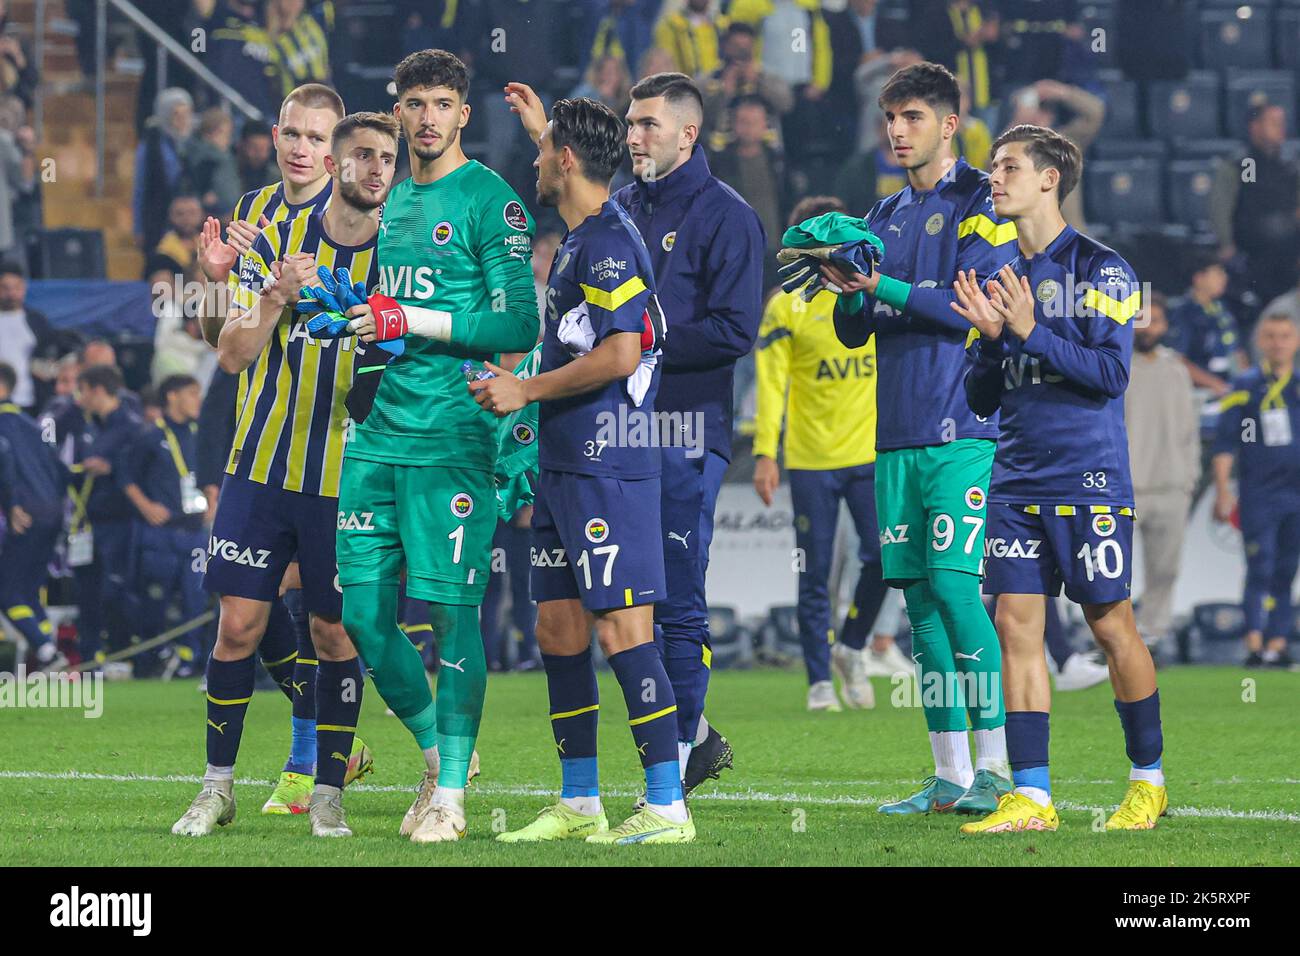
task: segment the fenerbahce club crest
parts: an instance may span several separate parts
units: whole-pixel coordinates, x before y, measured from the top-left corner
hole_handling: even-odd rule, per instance
[[[609,533],[609,527],[607,522],[602,518],[592,518],[586,524],[584,531],[587,538],[591,543],[598,544],[607,538]]]
[[[1102,537],[1109,537],[1114,533],[1116,525],[1115,518],[1108,514],[1096,514],[1093,519],[1093,529],[1096,534]]]
[[[471,515],[474,508],[474,502],[471,496],[467,493],[462,492],[455,495],[451,500],[450,505],[451,511],[455,517],[463,519]]]

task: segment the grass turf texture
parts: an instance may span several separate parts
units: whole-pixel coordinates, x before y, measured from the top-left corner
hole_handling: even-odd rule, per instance
[[[1160,672],[1172,813],[1151,833],[1103,833],[1095,829],[1123,795],[1128,768],[1109,686],[1057,695],[1052,730],[1054,789],[1062,824],[1058,833],[965,837],[956,832],[964,818],[947,814],[901,818],[876,814],[877,803],[906,795],[932,768],[920,709],[889,706],[889,682],[877,679],[878,709],[868,712],[806,714],[802,681],[791,671],[720,672],[712,678],[709,716],[734,744],[737,768],[704,785],[692,804],[699,834],[693,845],[609,847],[571,843],[513,846],[496,844],[493,828],[518,828],[551,800],[559,775],[547,720],[545,679],[539,674],[491,676],[480,746],[484,771],[468,797],[469,834],[455,845],[416,846],[398,837],[397,829],[423,765],[412,739],[368,686],[360,733],[376,753],[376,773],[348,792],[345,804],[355,838],[342,840],[311,839],[306,816],[263,817],[259,811],[288,751],[289,705],[278,693],[260,692],[251,704],[237,774],[235,824],[201,840],[171,836],[169,829],[194,796],[203,766],[204,701],[192,682],[106,683],[103,717],[90,721],[74,710],[13,709],[0,712],[0,865],[556,865],[669,863],[687,865],[1294,865],[1300,861],[1300,785],[1294,728],[1297,676],[1222,668],[1183,668]],[[611,826],[626,817],[641,781],[619,690],[609,673],[602,674],[601,780]],[[1245,678],[1256,682],[1254,702],[1243,701]]]

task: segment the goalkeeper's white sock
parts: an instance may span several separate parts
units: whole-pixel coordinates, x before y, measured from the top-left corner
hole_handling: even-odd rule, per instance
[[[427,769],[435,773],[439,772],[440,766],[440,757],[437,745],[422,750],[426,763]]]
[[[936,770],[935,776],[968,789],[973,782],[974,773],[971,765],[968,736],[966,730],[952,732],[933,732],[929,733]]]
[[[988,770],[1005,779],[1011,779],[1004,726],[985,730],[977,729],[973,731],[976,755],[975,770]]]

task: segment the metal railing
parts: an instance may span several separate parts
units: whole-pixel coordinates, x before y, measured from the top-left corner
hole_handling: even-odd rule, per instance
[[[95,90],[96,102],[96,196],[102,197],[104,192],[106,145],[107,18],[110,5],[157,44],[158,70],[158,89],[164,89],[166,80],[168,57],[174,58],[249,119],[264,120],[264,115],[238,92],[204,65],[193,53],[165,31],[128,0],[96,0]],[[38,0],[38,42],[43,30],[43,0]]]

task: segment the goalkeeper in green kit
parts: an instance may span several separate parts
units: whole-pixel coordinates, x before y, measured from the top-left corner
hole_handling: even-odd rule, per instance
[[[478,407],[467,389],[463,365],[533,348],[538,336],[538,309],[530,264],[533,223],[519,198],[497,174],[465,156],[458,135],[469,119],[467,68],[456,56],[438,49],[408,55],[396,68],[396,117],[404,128],[412,177],[394,187],[383,212],[379,237],[380,292],[347,312],[351,329],[365,342],[403,339],[404,351],[388,364],[369,413],[346,446],[339,497],[337,549],[345,628],[368,666],[380,695],[416,739],[429,767],[400,831],[418,844],[459,840],[466,830],[464,795],[484,700],[487,674],[478,616],[490,570],[491,541],[496,524],[497,420]],[[418,653],[398,627],[398,586],[405,570],[407,595],[429,602],[440,655],[436,706]]]

